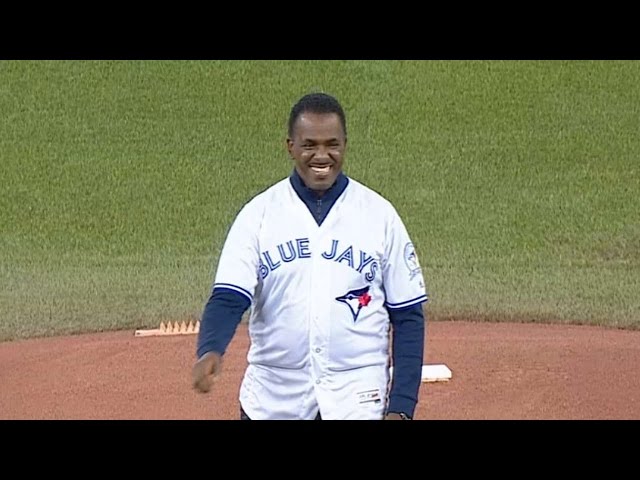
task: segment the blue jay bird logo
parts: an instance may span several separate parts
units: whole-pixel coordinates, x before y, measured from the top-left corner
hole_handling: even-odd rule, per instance
[[[354,322],[355,322],[362,308],[368,305],[372,298],[369,294],[369,285],[363,288],[351,290],[345,294],[336,298],[336,300],[345,304],[348,306],[352,314]]]

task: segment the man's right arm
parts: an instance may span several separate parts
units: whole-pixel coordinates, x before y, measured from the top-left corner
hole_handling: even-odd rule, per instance
[[[232,225],[229,231],[219,259],[216,275],[210,297],[206,305],[201,319],[196,348],[197,360],[192,370],[192,379],[194,387],[201,392],[209,391],[214,378],[219,372],[223,355],[232,339],[244,313],[251,305],[257,284],[260,264],[258,241],[258,232],[256,226],[260,225],[260,212],[255,203],[251,202],[242,208]]]
[[[225,353],[228,346],[232,339],[245,311],[249,308],[250,302],[247,297],[233,290],[221,287],[215,287],[205,307],[201,320],[197,343],[197,357],[200,358],[208,352],[214,352],[221,356]]]
[[[258,241],[258,232],[256,226],[260,224],[260,207],[254,200],[243,207],[236,217],[230,228],[221,252],[211,293],[202,315],[197,343],[196,354],[198,359],[208,352],[214,352],[221,356],[224,354],[244,313],[252,303],[255,290],[258,283],[258,275],[260,263]]]
[[[224,288],[214,288],[202,316],[197,343],[197,360],[192,369],[192,385],[199,392],[206,393],[210,391],[215,377],[220,371],[223,356],[234,335],[243,314],[250,305],[249,299],[236,291]]]

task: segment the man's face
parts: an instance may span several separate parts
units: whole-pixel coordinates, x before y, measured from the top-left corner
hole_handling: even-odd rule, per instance
[[[338,115],[333,113],[323,114],[304,112],[297,118],[293,131],[293,137],[287,139],[287,148],[294,161],[296,170],[306,185],[313,190],[322,191],[329,189],[335,181],[342,168],[344,154],[346,146],[346,138]]]

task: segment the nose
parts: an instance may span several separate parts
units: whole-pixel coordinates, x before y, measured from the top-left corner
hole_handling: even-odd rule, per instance
[[[318,146],[318,147],[315,152],[315,157],[321,159],[328,159],[329,157],[329,149],[326,147],[322,146]]]

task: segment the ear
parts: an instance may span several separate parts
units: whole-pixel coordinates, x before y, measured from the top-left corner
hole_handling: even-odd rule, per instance
[[[294,144],[292,139],[288,137],[287,136],[286,143],[287,151],[288,151],[291,157],[293,157],[293,152],[292,152]]]

